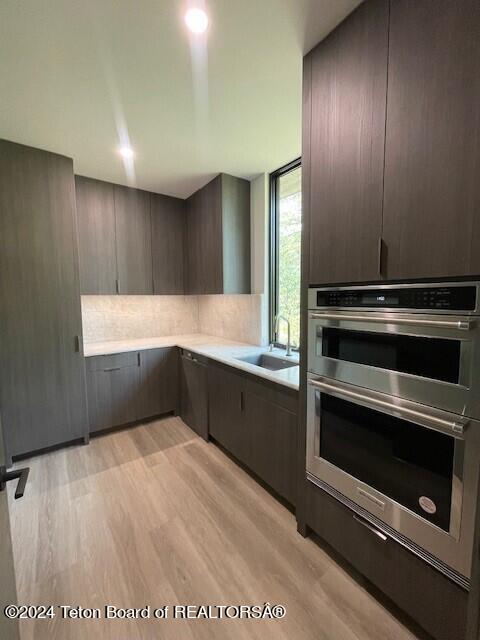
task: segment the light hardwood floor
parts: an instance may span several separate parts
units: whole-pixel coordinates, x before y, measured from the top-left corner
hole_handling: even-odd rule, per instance
[[[417,638],[313,541],[297,535],[295,517],[213,444],[206,444],[178,419],[173,417],[92,439],[89,446],[71,447],[22,462],[32,468],[25,498],[13,501],[13,487],[9,487],[13,541],[20,603],[77,605],[103,608],[108,603],[121,607],[158,607],[168,604],[283,604],[288,612],[283,620],[148,620],[144,621],[66,620],[24,622],[21,626],[23,640],[102,638],[121,640],[154,639],[209,640],[213,639],[294,640],[413,640]]]

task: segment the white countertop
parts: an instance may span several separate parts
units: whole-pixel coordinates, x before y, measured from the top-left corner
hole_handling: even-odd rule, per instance
[[[255,345],[237,342],[213,336],[201,334],[184,335],[166,336],[153,338],[98,342],[84,344],[84,353],[85,357],[118,353],[174,346],[190,350],[196,353],[250,373],[297,390],[299,386],[299,366],[276,371],[271,371],[246,362],[239,361],[237,357],[268,352],[268,348]],[[282,349],[274,349],[272,355],[284,358],[286,352]],[[298,362],[298,352],[292,356],[293,360]]]

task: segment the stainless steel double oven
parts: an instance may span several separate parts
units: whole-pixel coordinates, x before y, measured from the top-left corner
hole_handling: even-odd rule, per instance
[[[476,282],[387,285],[309,290],[307,466],[307,477],[355,511],[385,535],[392,537],[468,589],[479,478],[480,451],[480,284]]]

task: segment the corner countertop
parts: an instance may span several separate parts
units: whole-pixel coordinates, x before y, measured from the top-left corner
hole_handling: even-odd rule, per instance
[[[297,390],[299,386],[299,366],[276,371],[271,371],[246,362],[238,361],[239,357],[267,352],[269,348],[250,344],[233,341],[213,336],[201,334],[189,334],[140,339],[131,339],[116,341],[93,342],[84,344],[84,356],[88,357],[133,351],[145,350],[166,347],[177,347],[187,349],[198,354],[258,376]],[[285,358],[284,350],[274,348],[272,355]],[[293,354],[292,359],[298,362],[298,354]]]

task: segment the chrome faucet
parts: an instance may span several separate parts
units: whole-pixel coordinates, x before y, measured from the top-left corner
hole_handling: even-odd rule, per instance
[[[290,328],[290,323],[288,319],[284,316],[279,314],[277,314],[275,318],[275,335],[278,336],[278,332],[279,322],[280,320],[284,320],[287,324],[287,337],[286,356],[290,356],[292,355],[291,350],[291,342],[290,337],[291,339]]]

